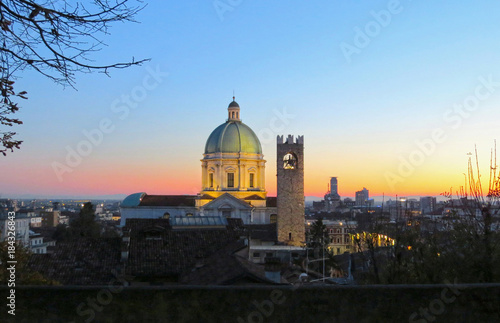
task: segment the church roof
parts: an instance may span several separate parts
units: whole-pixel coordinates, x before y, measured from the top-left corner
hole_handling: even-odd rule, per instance
[[[140,206],[191,206],[195,207],[195,200],[196,196],[192,195],[145,195],[141,201]]]
[[[122,207],[155,206],[161,207],[164,206],[169,206],[173,207],[180,206],[195,207],[195,202],[196,196],[192,195],[149,195],[143,192],[144,193],[135,193],[128,196],[123,200],[120,206]]]
[[[266,199],[256,194],[254,194],[249,196],[248,196],[243,199],[245,200],[262,200]]]
[[[135,193],[128,196],[121,202],[121,207],[138,207],[141,202],[143,196],[147,194],[143,192],[139,192],[141,193]]]
[[[240,121],[227,121],[216,128],[210,135],[205,146],[205,154],[216,153],[247,153],[262,154],[262,150],[260,142],[256,134],[252,130],[252,129]]]

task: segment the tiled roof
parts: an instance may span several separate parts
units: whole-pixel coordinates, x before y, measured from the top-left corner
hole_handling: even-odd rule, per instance
[[[243,220],[240,218],[227,218],[228,228],[228,229],[239,232],[241,234],[242,231],[245,230],[243,223]]]
[[[195,200],[196,196],[192,195],[144,195],[139,205],[140,206],[184,206],[195,207]]]
[[[266,200],[266,206],[269,207],[277,207],[277,197],[267,197]]]
[[[141,231],[147,228],[158,226],[164,228],[170,228],[170,223],[168,219],[147,219],[131,218],[126,220],[126,225],[123,230],[123,231],[132,230],[136,232]]]
[[[124,230],[130,230],[129,256],[126,266],[126,273],[133,276],[148,277],[166,277],[178,276],[185,270],[192,268],[199,260],[210,256],[217,251],[223,248],[229,244],[239,239],[239,232],[228,228],[220,229],[209,229],[173,230],[166,228],[160,220],[169,221],[162,219],[149,219],[147,226],[139,223],[144,220],[134,219],[135,221],[128,220]]]
[[[34,209],[32,208],[28,209],[21,209],[16,212],[18,213],[27,213],[34,212]]]
[[[188,272],[182,277],[181,282],[185,284],[196,285],[229,285],[237,283],[253,283],[276,284],[265,277],[265,272],[264,267],[253,263],[244,258],[226,251],[222,251],[214,254],[203,262],[197,265],[192,271]]]
[[[115,238],[111,239],[81,239],[74,241],[57,242],[57,247],[53,248],[53,253],[49,254],[31,254],[29,261],[29,266],[34,270],[39,272],[45,277],[59,282],[64,285],[105,285],[109,283],[113,277],[112,272],[120,267],[120,238]]]
[[[253,282],[258,282],[262,275],[258,269],[238,258],[232,256],[232,253],[245,247],[244,241],[239,238],[245,235],[245,229],[241,219],[227,218],[227,225],[223,228],[199,228],[176,230],[171,227],[168,219],[127,219],[126,225],[123,229],[123,238],[129,237],[129,242],[122,238],[106,239],[82,239],[75,241],[67,241],[59,242],[56,247],[47,247],[53,252],[49,254],[34,254],[30,256],[29,266],[49,279],[57,281],[64,285],[107,285],[113,278],[113,272],[125,267],[124,274],[139,281],[176,281],[183,276],[188,276],[191,271],[201,264],[208,264],[214,260],[214,271],[220,266],[231,267],[226,269],[224,284],[229,283],[233,280],[249,280]],[[128,251],[128,258],[123,264],[121,261],[121,251]],[[217,280],[207,277],[206,283],[217,283]],[[217,259],[218,255],[222,257],[221,261],[208,259]]]

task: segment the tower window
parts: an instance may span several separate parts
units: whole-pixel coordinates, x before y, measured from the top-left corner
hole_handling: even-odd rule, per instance
[[[283,158],[283,163],[284,161],[283,168],[286,169],[295,169],[296,167],[297,158],[296,157],[293,153],[287,153]]]
[[[292,234],[290,231],[289,236],[289,240],[292,240]]]
[[[213,173],[210,173],[209,176],[209,187],[212,188],[213,188],[214,181],[213,180]]]
[[[233,188],[234,186],[234,173],[227,173],[227,187]]]
[[[249,186],[250,188],[254,188],[254,175],[256,174],[250,173],[249,176]]]
[[[233,120],[235,116],[235,112],[233,110],[232,114],[232,118]]]

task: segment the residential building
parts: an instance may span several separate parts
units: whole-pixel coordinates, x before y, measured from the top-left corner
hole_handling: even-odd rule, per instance
[[[54,227],[58,225],[59,223],[60,213],[62,212],[58,211],[43,211],[39,213],[42,219],[42,226],[45,227]]]
[[[366,206],[368,205],[369,197],[369,191],[365,188],[364,187],[361,191],[357,191],[355,194],[355,205],[358,206]]]
[[[423,215],[426,214],[432,214],[435,210],[436,212],[436,197],[426,196],[428,197],[421,197],[420,200],[420,204],[421,212]]]
[[[29,246],[30,241],[29,238],[30,220],[25,213],[17,213],[13,211],[8,211],[12,209],[7,208],[7,210],[3,209],[0,209],[0,241],[5,241],[9,235],[9,233],[13,227],[14,228],[16,241],[17,241],[25,246]]]
[[[31,231],[29,236],[30,240],[30,248],[32,253],[37,254],[46,254],[47,252],[47,243],[44,242],[44,238],[41,234],[37,233],[35,233]]]

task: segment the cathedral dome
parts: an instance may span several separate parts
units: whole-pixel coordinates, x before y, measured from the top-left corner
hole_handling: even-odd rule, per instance
[[[223,153],[243,153],[262,154],[262,150],[260,142],[256,134],[252,130],[252,129],[240,121],[227,121],[227,122],[217,127],[210,135],[206,143],[205,150],[205,154],[216,153],[220,152]]]

